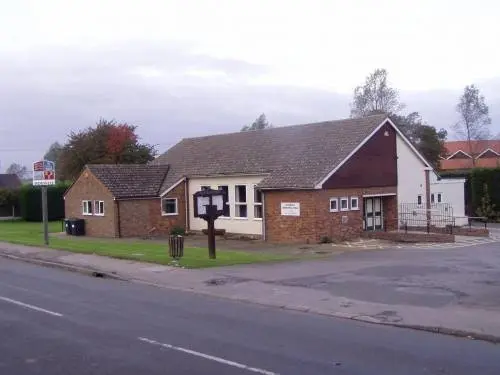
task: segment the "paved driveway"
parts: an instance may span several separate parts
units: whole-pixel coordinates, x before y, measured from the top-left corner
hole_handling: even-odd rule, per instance
[[[252,266],[221,270],[224,275],[238,278],[258,280],[277,285],[296,286],[326,291],[333,296],[368,302],[395,305],[405,305],[427,307],[443,307],[449,305],[500,310],[500,242],[492,242],[473,246],[448,249],[434,248],[423,249],[419,248],[369,250],[345,253],[327,260],[263,266]]]

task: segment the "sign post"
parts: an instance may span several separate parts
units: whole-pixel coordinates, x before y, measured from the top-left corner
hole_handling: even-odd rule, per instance
[[[33,163],[33,186],[41,186],[42,206],[43,232],[44,230],[44,244],[49,246],[48,225],[48,208],[47,187],[55,184],[55,164],[51,161],[41,160]]]
[[[224,214],[224,208],[228,202],[228,198],[223,190],[216,190],[206,189],[195,193],[193,196],[194,200],[194,216],[200,218],[204,219],[207,223],[208,244],[209,256],[210,259],[216,259],[215,225],[215,220]]]

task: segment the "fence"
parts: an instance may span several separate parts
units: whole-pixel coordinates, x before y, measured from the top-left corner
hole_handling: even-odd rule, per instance
[[[421,230],[425,228],[429,233],[431,227],[438,228],[447,228],[455,226],[455,218],[453,214],[453,208],[451,204],[447,203],[434,203],[428,208],[424,205],[420,205],[417,203],[401,203],[399,213],[399,229],[405,229],[405,231],[415,229]]]

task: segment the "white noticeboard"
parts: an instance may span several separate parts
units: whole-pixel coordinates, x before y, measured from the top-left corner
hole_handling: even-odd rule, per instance
[[[300,203],[296,202],[282,202],[281,205],[281,215],[284,216],[300,216]]]
[[[216,206],[217,208],[217,210],[222,211],[224,206],[223,197],[222,195],[216,195],[212,197],[212,204]]]
[[[209,205],[210,201],[209,197],[197,197],[197,203],[198,215],[203,215],[207,214],[205,205]]]

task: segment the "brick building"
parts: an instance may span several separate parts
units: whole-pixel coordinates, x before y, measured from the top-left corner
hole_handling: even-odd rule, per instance
[[[470,142],[466,141],[449,141],[444,143],[444,147],[446,151],[445,156],[440,159],[440,170],[467,170],[475,167],[482,168],[500,168],[500,140],[475,140]]]
[[[351,119],[184,139],[146,166],[122,165],[89,165],[65,195],[67,217],[85,217],[88,235],[119,237],[168,234],[173,227],[182,227],[190,231],[201,231],[207,224],[193,215],[193,194],[204,187],[226,190],[229,198],[227,215],[216,220],[216,228],[232,233],[251,235],[273,242],[316,242],[325,236],[334,239],[345,239],[359,237],[363,231],[392,230],[398,227],[398,204],[402,202],[417,202],[429,208],[434,187],[439,191],[439,182],[431,167],[389,119],[381,114],[360,119]],[[439,193],[440,201],[447,199]]]

